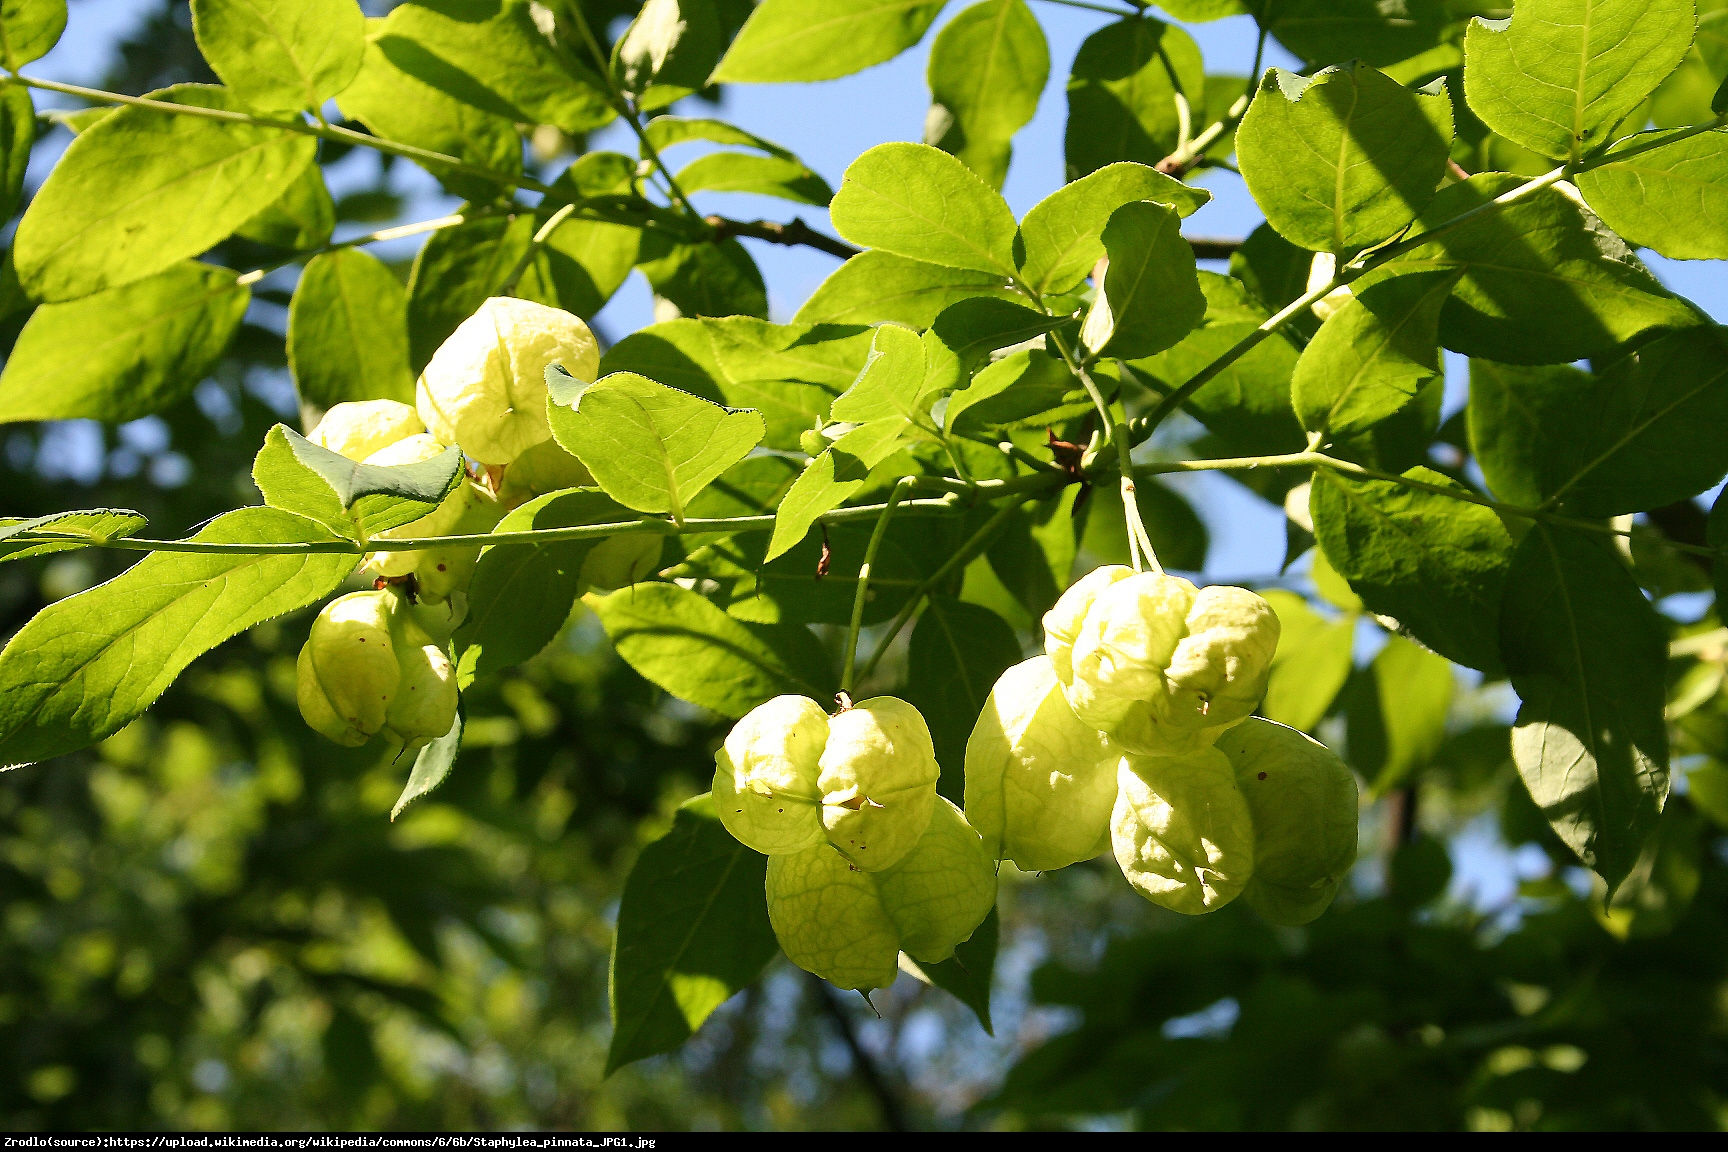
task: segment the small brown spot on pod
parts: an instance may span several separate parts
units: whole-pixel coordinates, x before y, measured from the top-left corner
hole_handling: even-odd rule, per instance
[[[1267,779],[1267,772],[1260,772],[1257,777],[1259,780],[1263,780]]]

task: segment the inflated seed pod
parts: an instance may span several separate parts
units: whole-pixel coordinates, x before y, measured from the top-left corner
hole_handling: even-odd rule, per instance
[[[425,431],[425,426],[413,406],[390,400],[341,402],[330,408],[307,438],[313,443],[358,462],[363,462],[376,453],[402,440]]]
[[[385,714],[384,732],[409,755],[449,732],[455,718],[459,695],[454,670],[446,652],[421,629],[407,612],[399,611],[396,616],[393,645],[400,675]]]
[[[1132,886],[1151,901],[1177,912],[1194,915],[1218,909],[1241,893],[1254,873],[1255,833],[1247,802],[1238,788],[1230,760],[1214,748],[1204,748],[1182,757],[1123,757],[1118,772],[1119,791],[1111,822],[1112,843],[1119,866]]]
[[[716,754],[716,768],[712,785],[713,801],[724,826],[745,846],[770,856],[800,852],[827,842],[821,816],[822,800],[818,785],[819,761],[829,735],[829,717],[815,701],[796,695],[781,695],[757,707],[737,722]]]
[[[1111,583],[1092,599],[1071,652],[1071,676],[1062,681],[1069,702],[1079,719],[1103,732],[1124,750],[1142,756],[1183,755],[1210,745],[1225,728],[1252,713],[1263,696],[1279,634],[1278,617],[1262,598],[1244,589],[1218,585],[1200,590],[1182,578],[1143,572]]]
[[[384,727],[389,706],[401,675],[395,653],[392,633],[397,597],[387,590],[353,592],[330,602],[318,614],[298,658],[296,670],[297,704],[308,725],[334,742],[347,746],[361,746]]]
[[[370,553],[363,569],[391,579],[414,574],[417,599],[437,605],[456,592],[465,593],[479,554],[479,546],[465,545],[410,551],[383,551]],[[435,510],[409,524],[377,533],[375,539],[408,539],[488,533],[503,516],[503,508],[484,487],[464,478]],[[398,442],[367,459],[366,464],[392,466],[416,463],[438,456],[447,449],[430,435],[422,434]]]
[[[1110,817],[1116,798],[1118,756],[1101,733],[1080,721],[1069,707],[1050,657],[1044,654],[1010,668],[996,682],[967,743],[965,767],[965,813],[992,859],[1009,859],[1025,871],[1054,870],[1110,850]]]
[[[585,593],[589,590],[611,591],[638,583],[652,576],[659,569],[665,538],[659,534],[630,533],[604,538],[591,548],[584,560],[580,575],[580,591]]]
[[[1357,856],[1358,792],[1354,775],[1332,751],[1299,731],[1256,716],[1230,729],[1215,747],[1230,760],[1237,785],[1249,805],[1255,831],[1255,871],[1242,896],[1255,911],[1273,923],[1292,926],[1310,922],[1326,910]]]
[[[934,963],[951,958],[957,945],[969,939],[996,903],[997,881],[995,862],[985,851],[982,839],[957,806],[938,795],[928,826],[916,846],[893,868],[872,874],[884,909],[898,932],[899,947],[919,962]]]
[[[587,468],[553,439],[549,438],[524,451],[505,470],[498,496],[500,503],[507,509],[513,509],[537,496],[568,489],[594,486],[594,479]]]
[[[1101,592],[1118,582],[1135,575],[1132,568],[1122,565],[1105,565],[1091,571],[1071,585],[1042,619],[1046,654],[1050,656],[1056,676],[1064,685],[1072,680],[1071,652],[1092,603]]]
[[[593,381],[598,373],[599,351],[596,339],[584,321],[567,312],[521,299],[498,297],[489,299],[440,346],[418,380],[416,407],[428,430],[442,442],[457,444],[469,456],[487,465],[509,465],[530,448],[550,438],[545,370],[556,363],[577,380]]]
[[[929,824],[935,803],[939,769],[928,728],[915,706],[891,697],[876,697],[859,703],[830,719],[828,740],[821,755],[818,785],[823,799],[822,820],[830,841],[855,865],[871,872],[892,867],[913,849]]]
[[[800,852],[769,856],[765,887],[769,919],[783,950],[793,963],[843,989],[869,990],[890,985],[896,978],[900,946],[898,929],[883,906],[873,875],[851,865],[830,843],[823,842]]]

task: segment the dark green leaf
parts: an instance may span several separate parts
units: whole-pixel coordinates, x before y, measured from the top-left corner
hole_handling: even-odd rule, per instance
[[[322,247],[330,241],[336,222],[336,208],[319,165],[313,164],[307,166],[283,194],[237,229],[236,236],[292,251],[305,251]]]
[[[850,74],[890,59],[918,42],[943,7],[944,0],[762,0],[738,34],[712,77],[714,82],[755,83],[827,80]]]
[[[365,47],[365,17],[351,0],[194,0],[191,6],[193,28],[201,52],[226,85],[250,107],[263,111],[296,111],[315,108],[342,92],[358,73]]]
[[[48,606],[15,633],[0,656],[0,763],[14,765],[35,762],[83,748],[118,731],[147,708],[197,656],[254,625],[321,600],[346,578],[359,559],[354,554],[198,554],[155,552],[113,580]],[[334,543],[340,540],[312,521],[278,509],[254,507],[226,513],[192,538],[200,541],[238,543]]]
[[[188,260],[146,279],[68,303],[39,306],[26,323],[0,375],[0,422],[84,417],[119,423],[163,410],[188,395],[222,355],[245,312],[250,297],[233,272]]]
[[[1179,133],[1178,97],[1195,107],[1204,101],[1205,75],[1200,49],[1184,30],[1150,18],[1130,18],[1106,26],[1088,37],[1075,57],[1068,85],[1068,114],[1065,148],[1067,179],[1072,182],[1112,163],[1128,161],[1152,167],[1176,149]]]
[[[0,98],[0,219],[10,219],[20,205],[24,178],[35,139],[36,114],[27,88],[11,84]]]
[[[1352,614],[1331,622],[1314,612],[1297,593],[1272,589],[1262,593],[1280,617],[1281,633],[1261,713],[1270,719],[1304,731],[1311,731],[1327,714],[1352,671],[1356,616]]]
[[[1038,21],[1023,0],[983,0],[963,10],[943,28],[932,46],[927,72],[933,102],[926,122],[925,141],[955,155],[991,187],[1000,189],[1007,174],[1014,134],[1031,120],[1048,77],[1050,63],[1048,45]]]
[[[648,0],[613,49],[612,71],[622,90],[630,94],[642,109],[658,109],[705,87],[722,50],[721,31],[711,0]]]
[[[453,447],[421,463],[383,467],[358,463],[314,443],[280,423],[270,430],[252,468],[252,478],[269,505],[316,520],[334,532],[357,540],[409,524],[433,511],[462,480],[464,472],[461,450]]]
[[[1728,448],[1714,432],[1728,417],[1728,343],[1719,327],[1697,326],[1662,336],[1605,365],[1594,376],[1566,366],[1524,369],[1473,361],[1469,419],[1472,447],[1492,490],[1507,502],[1530,507],[1553,499],[1579,515],[1609,516],[1661,507],[1711,488],[1728,472]]]
[[[1474,113],[1499,135],[1547,157],[1576,159],[1612,137],[1612,133],[1685,58],[1698,23],[1693,0],[1521,0],[1509,21],[1471,21],[1466,36],[1465,95]]]
[[[414,377],[408,366],[407,297],[399,280],[379,260],[355,248],[318,255],[306,266],[289,308],[287,355],[301,399],[324,409],[346,401],[388,399],[414,403]]]
[[[1563,842],[1606,880],[1611,894],[1632,869],[1656,824],[1668,791],[1668,741],[1663,716],[1667,643],[1662,625],[1607,539],[1536,523],[1521,541],[1509,572],[1501,616],[1503,658],[1522,701],[1513,736],[1513,755],[1530,794]]]
[[[791,693],[826,701],[831,693],[830,673],[819,677],[808,652],[818,643],[804,626],[748,625],[730,616],[702,596],[672,584],[641,583],[605,596],[587,598],[621,657],[646,679],[680,698],[726,716],[739,717],[776,695]]]
[[[458,683],[465,689],[478,678],[525,661],[539,653],[561,630],[582,587],[582,565],[600,538],[489,546],[481,551],[468,594],[468,614],[455,637]],[[543,495],[508,513],[493,531],[502,532],[541,530],[601,523],[625,523],[637,518],[601,491],[573,490]]]
[[[1250,191],[1276,231],[1306,249],[1341,253],[1382,241],[1408,225],[1432,199],[1444,171],[1452,137],[1451,104],[1443,90],[1433,96],[1406,89],[1365,63],[1329,67],[1310,78],[1275,68],[1268,72],[1237,133],[1238,160]]]
[[[1186,185],[1144,164],[1113,163],[1062,187],[1035,205],[1022,220],[1016,242],[1024,282],[1041,294],[1067,292],[1079,285],[1105,254],[1104,229],[1118,208],[1137,201],[1150,201],[1164,205],[1185,218],[1210,200],[1210,192]]]
[[[34,300],[64,302],[138,281],[204,251],[223,240],[283,193],[315,158],[315,138],[277,129],[127,106],[77,135],[32,201],[19,226],[13,253],[21,282]],[[224,89],[203,85],[181,85],[153,97],[187,105],[228,108],[236,103]]]
[[[643,849],[623,887],[611,960],[610,999],[614,1030],[607,1061],[608,1074],[635,1060],[674,1049],[694,1034],[709,1014],[733,994],[756,981],[779,950],[764,900],[766,858],[742,846],[720,823],[708,793],[683,803],[668,834]]]
[[[1379,275],[1426,268],[1462,270],[1463,276],[1441,316],[1441,342],[1452,350],[1505,363],[1563,363],[1603,353],[1649,328],[1688,326],[1698,321],[1692,309],[1670,295],[1624,244],[1575,198],[1552,187],[1526,196],[1498,211],[1481,214],[1389,265]],[[1519,177],[1488,172],[1440,191],[1423,214],[1418,227],[1431,228],[1522,185]]]
[[[830,211],[835,227],[846,240],[914,260],[1012,277],[1016,270],[1012,249],[1017,229],[1013,214],[1001,196],[953,157],[927,145],[896,142],[879,145],[860,155],[847,169]]]
[[[1487,508],[1407,486],[1320,469],[1315,472],[1310,502],[1316,534],[1326,557],[1372,611],[1391,618],[1421,643],[1454,661],[1492,674],[1500,671],[1500,608],[1514,543],[1498,517]],[[1454,481],[1425,468],[1415,468],[1405,475],[1434,486],[1463,491]]]
[[[766,319],[768,311],[766,287],[754,260],[736,238],[721,242],[677,245],[651,259],[645,243],[641,266],[656,294],[672,302],[682,315],[719,317],[741,315]]]
[[[997,910],[993,909],[968,940],[957,946],[954,956],[945,961],[919,966],[931,982],[947,991],[973,1010],[985,1032],[994,1036],[989,1004],[998,945],[1000,921]]]
[[[1180,232],[1180,218],[1174,210],[1147,200],[1124,205],[1113,213],[1101,236],[1110,260],[1101,292],[1096,296],[1082,331],[1082,342],[1095,353],[1129,359],[1150,356],[1171,348],[1199,324],[1207,313],[1207,300],[1198,283],[1194,252]]]
[[[965,746],[997,678],[1024,656],[1013,629],[995,613],[978,605],[932,595],[913,630],[910,641],[905,698],[921,712],[929,727],[942,773],[938,791],[957,802],[964,790]]]
[[[1447,719],[1456,683],[1450,662],[1401,637],[1394,636],[1375,658],[1370,670],[1379,699],[1385,742],[1385,758],[1373,782],[1373,792],[1382,795],[1406,782],[1413,772],[1425,767],[1437,755],[1445,739]]]
[[[490,297],[496,295],[526,249],[536,227],[532,216],[486,217],[433,233],[416,257],[408,283],[407,324],[411,371],[422,371],[443,341]]]
[[[988,428],[1010,425],[1077,401],[1090,402],[1064,362],[1042,351],[1022,350],[996,360],[977,373],[968,387],[951,395],[944,413],[945,427],[961,435],[980,435]]]

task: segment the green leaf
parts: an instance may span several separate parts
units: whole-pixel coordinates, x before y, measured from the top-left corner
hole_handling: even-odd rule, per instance
[[[834,195],[825,180],[798,160],[774,156],[756,156],[722,151],[699,158],[677,172],[677,180],[682,191],[689,195],[701,191],[732,192],[764,195],[825,208]]]
[[[1021,279],[1039,294],[1064,293],[1076,288],[1105,254],[1104,229],[1117,209],[1137,201],[1151,201],[1173,209],[1179,216],[1188,216],[1212,199],[1208,191],[1188,186],[1143,164],[1115,162],[1066,185],[1037,203],[1026,215],[1019,228],[1016,249],[1024,254],[1020,261]]]
[[[1291,243],[1263,222],[1254,229],[1231,257],[1228,275],[1242,282],[1251,297],[1268,312],[1281,310],[1307,292],[1314,254]],[[1287,323],[1286,330],[1298,332],[1305,338],[1311,338],[1321,322],[1311,309],[1304,309]]]
[[[1437,44],[1450,19],[1447,5],[1436,0],[1409,0],[1391,5],[1381,0],[1277,0],[1262,17],[1265,29],[1296,55],[1312,65],[1326,65],[1357,57],[1378,68],[1408,59]]]
[[[915,260],[1012,277],[1016,271],[1012,249],[1017,228],[1012,212],[1002,197],[952,156],[924,144],[886,143],[866,151],[848,167],[830,210],[835,227],[846,240]]]
[[[261,111],[296,111],[316,108],[343,91],[358,73],[365,48],[365,17],[353,0],[194,0],[191,8],[194,33],[201,52],[225,85],[250,106]]]
[[[1414,398],[1420,385],[1440,372],[1438,334],[1440,312],[1458,279],[1458,272],[1437,271],[1401,276],[1376,282],[1352,298],[1327,319],[1299,358],[1292,381],[1292,399],[1297,416],[1307,430],[1339,437],[1360,433],[1399,411]]]
[[[1509,21],[1472,20],[1465,39],[1465,95],[1473,112],[1496,133],[1545,157],[1577,159],[1611,138],[1615,130],[1686,57],[1698,23],[1693,0],[1521,0]]]
[[[1082,343],[1095,354],[1127,358],[1147,357],[1175,346],[1204,319],[1208,304],[1199,284],[1193,249],[1180,234],[1180,218],[1174,210],[1146,200],[1118,207],[1101,235],[1110,260],[1101,292],[1095,299],[1082,331]]]
[[[187,260],[146,279],[67,303],[41,306],[29,317],[0,375],[0,422],[86,417],[119,423],[164,410],[188,395],[222,355],[245,312],[250,296],[231,271]]]
[[[6,68],[13,72],[46,54],[58,42],[67,21],[67,5],[65,0],[5,0],[0,5],[0,48]]]
[[[761,273],[749,253],[736,238],[717,243],[708,242],[676,245],[664,254],[651,258],[645,249],[641,266],[656,294],[672,302],[683,316],[724,316],[743,315],[766,319],[768,312],[766,288]],[[651,234],[644,239],[657,239]]]
[[[35,135],[36,113],[27,88],[11,84],[0,97],[0,219],[10,219],[21,203],[23,184]]]
[[[1574,196],[1547,187],[1497,211],[1483,213],[1377,271],[1374,278],[1420,269],[1458,269],[1464,273],[1453,296],[1442,311],[1440,335],[1445,348],[1510,364],[1564,363],[1604,353],[1650,328],[1696,325],[1697,313],[1667,292],[1626,246]],[[1418,227],[1433,228],[1522,185],[1520,177],[1487,172],[1440,191],[1423,214]]]
[[[1707,525],[1707,541],[1720,557],[1728,553],[1728,500],[1720,493],[1712,506]],[[1723,595],[1728,588],[1728,562],[1718,562],[1712,565],[1712,581],[1716,594],[1718,604],[1728,604],[1728,596]]]
[[[948,307],[935,319],[924,339],[931,383],[950,388],[956,360],[962,384],[997,351],[1040,337],[1068,322],[1069,316],[1045,314],[1019,304],[988,297],[979,297],[961,301]]]
[[[478,678],[531,659],[549,644],[562,628],[582,587],[582,570],[589,553],[603,538],[490,545],[481,551],[468,594],[468,615],[454,637],[459,685],[465,689]],[[542,495],[507,514],[493,532],[544,530],[592,524],[629,522],[637,518],[601,491],[579,489]]]
[[[973,1011],[987,1034],[994,1036],[989,1005],[999,941],[1000,922],[997,910],[994,907],[969,939],[956,947],[954,957],[938,963],[917,965],[932,983],[953,995]]]
[[[1157,6],[1176,19],[1185,22],[1206,22],[1249,12],[1248,0],[1162,0]]]
[[[795,158],[791,152],[783,147],[734,125],[720,120],[663,115],[653,119],[645,127],[645,134],[655,150],[663,154],[670,148],[679,144],[694,141],[706,141],[719,144],[741,145],[759,149],[769,155],[790,159]]]
[[[590,595],[585,601],[594,609],[619,655],[642,676],[673,695],[725,716],[738,717],[779,694],[801,694],[825,701],[831,693],[831,676],[800,655],[817,641],[804,626],[750,626],[730,616],[702,596],[672,584],[641,583],[600,598]]]
[[[386,467],[360,464],[316,444],[279,423],[271,428],[253,464],[252,477],[268,505],[314,519],[339,535],[358,540],[410,523],[430,513],[455,489],[465,475],[461,450],[451,447],[436,457],[419,463]]]
[[[917,43],[942,9],[945,0],[765,0],[758,4],[721,61],[711,80],[717,83],[765,83],[835,79],[884,62]]]
[[[643,848],[625,884],[618,911],[609,982],[613,1032],[606,1068],[607,1075],[630,1062],[677,1048],[731,995],[755,982],[779,950],[764,900],[766,858],[742,846],[721,824],[707,793],[682,804],[667,835]]]
[[[1633,245],[1651,248],[1674,259],[1728,259],[1728,132],[1716,129],[1581,173],[1576,180],[1581,192],[1602,220]],[[1628,137],[1627,145],[1644,144],[1660,132]]]
[[[722,36],[711,0],[648,0],[613,49],[612,71],[622,90],[633,97],[642,109],[657,109],[704,88],[722,49]]]
[[[749,453],[763,438],[766,428],[762,414],[749,410],[733,411],[707,400],[632,373],[612,373],[568,400],[553,391],[548,404],[550,424],[559,443],[588,466],[602,490],[627,507],[650,513],[669,513],[681,523],[689,501],[717,476]]]
[[[557,227],[535,255],[518,286],[519,295],[562,308],[586,319],[594,315],[619,289],[638,260],[642,229],[626,224],[570,217]],[[578,158],[552,184],[555,193],[589,198],[634,195],[636,163],[628,156],[612,152],[589,152]]]
[[[1431,200],[1445,170],[1453,133],[1451,103],[1443,88],[1434,94],[1408,90],[1364,62],[1327,68],[1310,78],[1276,68],[1268,71],[1237,132],[1238,157],[1245,182],[1273,228],[1299,246],[1313,250],[1343,253],[1385,240],[1410,223]]]
[[[985,553],[991,571],[1025,611],[1030,620],[1037,621],[1057,602],[1068,581],[1077,548],[1073,503],[1079,488],[1068,488],[1058,499],[1015,510],[989,543]]]
[[[322,247],[330,241],[335,227],[336,209],[319,164],[310,164],[277,200],[266,206],[235,232],[240,237],[291,251],[305,251]]]
[[[1303,731],[1311,731],[1325,717],[1351,673],[1357,617],[1352,613],[1337,621],[1329,621],[1314,612],[1298,594],[1281,590],[1268,590],[1261,595],[1271,603],[1281,622],[1281,634],[1261,712],[1268,718]]]
[[[1656,824],[1668,791],[1668,741],[1663,715],[1667,646],[1664,628],[1609,542],[1599,536],[1556,530],[1537,522],[1519,544],[1508,578],[1501,616],[1503,658],[1522,703],[1513,733],[1513,755],[1529,792],[1562,841],[1607,881],[1610,895],[1632,868]]]
[[[949,396],[943,422],[949,431],[962,435],[979,435],[987,428],[1011,425],[1076,401],[1076,394],[1089,406],[1090,402],[1063,360],[1042,351],[1022,350],[998,359],[977,373],[968,387]]]
[[[457,102],[508,123],[551,124],[577,134],[599,128],[614,119],[604,80],[558,46],[540,29],[531,0],[421,0],[396,6],[385,20],[369,22],[370,36],[393,69],[434,93],[439,103]]]
[[[24,559],[56,552],[75,549],[133,535],[148,522],[141,514],[126,509],[96,509],[53,513],[29,519],[0,518],[0,562]],[[83,541],[40,543],[17,539],[21,533],[38,531],[82,537]]]
[[[771,561],[799,543],[819,517],[835,509],[862,488],[870,471],[895,453],[909,424],[904,418],[896,415],[865,424],[842,435],[807,467],[789,491],[777,511],[774,531],[764,559]]]
[[[1205,525],[1188,501],[1156,476],[1142,473],[1136,476],[1138,509],[1162,565],[1177,571],[1198,572],[1204,568],[1210,539]],[[1098,485],[1092,491],[1083,507],[1084,523],[1081,545],[1083,566],[1105,563],[1129,563],[1129,551],[1125,519],[1118,487],[1111,485]]]
[[[942,771],[938,791],[957,802],[964,789],[965,746],[994,684],[1001,674],[1024,657],[1013,629],[994,612],[974,604],[932,594],[910,637],[906,697],[925,717]]]
[[[1472,447],[1492,490],[1504,500],[1526,507],[1555,501],[1575,515],[1610,516],[1662,507],[1711,488],[1728,472],[1728,449],[1714,433],[1728,417],[1728,341],[1716,326],[1697,326],[1664,335],[1602,366],[1595,377],[1568,366],[1522,369],[1474,361],[1468,417]]]
[[[1204,67],[1199,47],[1183,29],[1148,18],[1130,18],[1106,26],[1089,36],[1076,54],[1067,88],[1068,115],[1064,146],[1067,178],[1071,182],[1121,160],[1153,167],[1177,148],[1180,130],[1179,95],[1191,108],[1203,104],[1205,87]]]
[[[1373,792],[1382,795],[1404,783],[1417,770],[1427,766],[1437,754],[1446,738],[1446,724],[1456,683],[1450,662],[1403,638],[1394,635],[1376,657],[1370,669],[1375,684],[1384,731],[1385,758],[1373,782]]]
[[[1299,353],[1284,334],[1274,334],[1198,390],[1184,407],[1226,442],[1224,455],[1257,455],[1301,450],[1306,441],[1291,405],[1291,379]],[[1204,322],[1174,347],[1154,358],[1135,361],[1131,366],[1163,391],[1174,391],[1265,322],[1269,315],[1236,279],[1202,271],[1198,279],[1209,305]]]
[[[926,71],[933,102],[926,122],[925,141],[955,156],[992,188],[1001,189],[1007,173],[1014,134],[1032,119],[1050,70],[1049,49],[1043,31],[1024,0],[983,0],[963,10],[943,28],[934,41]]]
[[[1320,469],[1315,472],[1310,500],[1315,532],[1325,556],[1372,611],[1397,621],[1399,627],[1429,648],[1455,662],[1493,674],[1500,673],[1499,636],[1500,607],[1513,552],[1513,540],[1497,516],[1487,508],[1407,486]],[[1439,473],[1417,467],[1406,474],[1412,479],[1462,492],[1463,488]]]
[[[747,316],[715,319],[684,318],[642,328],[610,349],[602,360],[601,373],[631,371],[734,408],[750,407],[759,410],[767,421],[766,447],[797,451],[800,434],[827,417],[834,396],[852,385],[863,367],[874,332],[859,325],[776,325]]]
[[[871,249],[849,259],[827,277],[793,317],[796,324],[893,322],[924,329],[946,308],[962,300],[980,296],[1011,299],[1016,296],[1003,287],[1002,277],[994,273],[946,267]]]
[[[463,724],[462,717],[459,710],[447,734],[433,740],[419,751],[403,791],[392,808],[391,817],[392,822],[413,802],[428,794],[442,784],[453,768],[460,748]]]
[[[303,401],[325,409],[342,402],[388,398],[410,404],[414,403],[414,377],[408,366],[407,295],[393,272],[377,259],[356,248],[321,254],[308,263],[289,305],[287,357],[299,393]]]
[[[65,302],[140,280],[217,245],[282,194],[313,161],[317,143],[314,137],[276,129],[126,106],[93,125],[74,139],[31,202],[19,226],[13,253],[21,283],[32,298],[45,303]],[[228,108],[236,103],[224,89],[201,85],[179,85],[153,97],[189,105]]]
[[[923,416],[919,403],[926,382],[926,356],[924,343],[916,333],[897,325],[885,324],[875,330],[869,355],[855,383],[831,405],[831,415],[835,421],[859,423],[898,417],[911,425]]]
[[[459,82],[460,70],[442,67],[441,59],[409,37],[390,34],[392,20],[369,20],[367,46],[359,75],[337,99],[344,116],[361,122],[375,135],[454,158],[497,174],[496,180],[465,174],[437,164],[425,165],[451,192],[481,202],[490,202],[522,173],[522,142],[509,115],[457,98],[445,86],[478,99]],[[431,14],[420,4],[404,4],[395,10],[408,19]],[[389,39],[392,52],[385,51],[384,40]]]
[[[109,582],[47,606],[14,635],[0,654],[0,763],[19,766],[84,748],[118,731],[147,708],[196,657],[253,625],[322,600],[348,576],[359,558],[352,554],[198,554],[155,552]],[[224,514],[193,537],[198,542],[335,544],[339,539],[311,520],[272,508],[250,507]]]
[[[433,232],[416,256],[407,285],[407,325],[411,371],[416,374],[423,370],[443,341],[489,297],[496,294],[515,266],[535,228],[531,216],[513,218],[487,217]]]

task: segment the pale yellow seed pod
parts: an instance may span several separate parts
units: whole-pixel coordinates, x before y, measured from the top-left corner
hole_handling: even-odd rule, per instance
[[[1259,915],[1276,924],[1292,926],[1311,922],[1327,909],[1357,856],[1358,792],[1354,775],[1332,751],[1298,730],[1254,716],[1229,730],[1219,740],[1216,748],[1230,760],[1238,787],[1247,801],[1255,828],[1255,871],[1242,897]]]
[[[1048,655],[1030,659],[1006,671],[995,684],[969,739],[966,751],[965,813],[992,859],[1009,859],[1025,871],[1052,870],[1098,856],[1110,849],[1110,817],[1116,798],[1118,756],[1101,733],[1080,721],[1069,706]]]
[[[1057,602],[1043,617],[1042,624],[1045,634],[1045,648],[1053,663],[1054,671],[1059,681],[1066,684],[1072,681],[1071,652],[1091,605],[1100,592],[1118,582],[1134,575],[1133,569],[1123,565],[1107,565],[1094,569],[1070,586]]]
[[[535,497],[568,489],[594,486],[594,479],[587,468],[553,439],[548,439],[522,452],[506,469],[498,495],[500,503],[509,511]]]
[[[598,542],[585,556],[580,575],[582,593],[589,590],[610,591],[629,586],[649,578],[659,569],[665,538],[657,534],[631,533],[606,538]]]
[[[929,731],[917,708],[893,697],[878,697],[861,702],[830,720],[828,741],[821,755],[818,784],[823,800],[822,819],[830,841],[851,861],[867,871],[882,871],[895,865],[915,846],[929,824],[936,798],[935,786],[940,773]]]
[[[916,846],[893,869],[873,874],[882,906],[898,931],[899,947],[920,963],[936,963],[952,958],[956,947],[970,938],[996,903],[997,881],[995,860],[987,854],[981,837],[955,804],[938,795],[928,826]]]
[[[817,702],[803,696],[781,695],[757,707],[736,723],[717,753],[712,788],[714,804],[724,826],[745,846],[769,856],[800,852],[826,842],[818,783],[820,757],[828,739],[829,719]]]
[[[372,400],[339,403],[328,410],[306,439],[356,462],[363,462],[376,453],[400,441],[425,431],[425,427],[414,407],[393,400]]]
[[[496,297],[489,299],[440,346],[417,382],[417,409],[428,430],[441,441],[459,445],[467,455],[487,465],[507,465],[551,436],[547,414],[546,368],[556,363],[578,380],[593,382],[599,370],[599,344],[584,321],[562,310],[515,298]]]
[[[1123,758],[1118,773],[1119,793],[1111,821],[1112,843],[1119,865],[1132,886],[1154,903],[1184,914],[1195,915],[1215,910],[1240,895],[1254,871],[1255,837],[1248,805],[1238,788],[1230,761],[1213,747],[1181,757]]]
[[[388,591],[354,591],[329,603],[319,612],[297,661],[297,703],[308,725],[336,743],[351,747],[363,745],[383,727],[401,675],[394,649],[392,630],[396,597]]]
[[[892,984],[898,973],[899,932],[883,907],[873,876],[853,866],[826,841],[797,853],[769,856],[765,884],[768,916],[783,951],[793,963],[843,989],[871,990]]]
[[[479,546],[467,545],[408,551],[371,552],[363,569],[391,579],[415,574],[417,598],[431,604],[440,604],[454,594],[465,593],[479,554]],[[483,487],[465,478],[437,508],[415,522],[377,533],[374,539],[407,539],[487,533],[505,514],[502,505]],[[372,456],[365,463],[383,466],[417,463],[439,455],[447,448],[432,437],[424,434],[406,439]]]
[[[385,733],[408,754],[412,754],[449,731],[455,719],[459,696],[454,670],[446,653],[405,612],[399,612],[394,640],[395,653],[400,673],[396,689],[385,716]]]
[[[1139,755],[1184,755],[1212,744],[1225,728],[1251,714],[1263,696],[1280,631],[1277,616],[1262,598],[1243,589],[1223,586],[1197,589],[1185,579],[1145,572],[1112,584],[1093,599],[1072,651],[1072,681],[1064,684],[1069,702],[1079,719],[1103,732],[1124,750]]]

